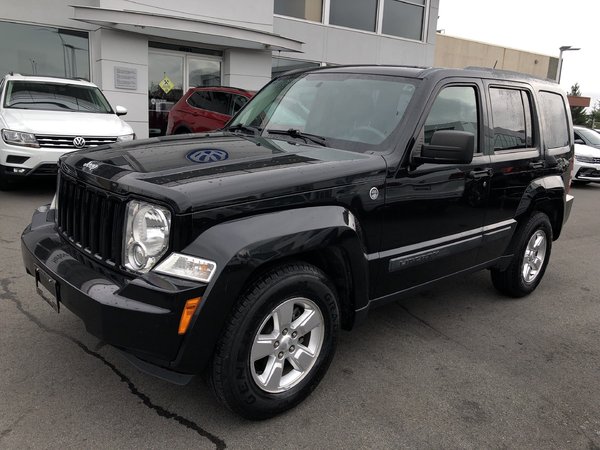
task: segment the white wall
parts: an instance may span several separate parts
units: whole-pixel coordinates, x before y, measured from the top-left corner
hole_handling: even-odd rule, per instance
[[[139,138],[148,137],[148,42],[146,37],[135,34],[103,29],[101,29],[90,34],[93,52],[94,82],[102,89],[112,106],[119,105],[128,108],[128,114],[122,118],[132,127]],[[119,89],[115,87],[115,76],[114,72],[115,66],[137,70],[137,90],[132,90]]]
[[[241,49],[231,49],[224,52],[223,71],[223,84],[226,85],[251,90],[258,90],[271,80],[271,52],[247,50]]]

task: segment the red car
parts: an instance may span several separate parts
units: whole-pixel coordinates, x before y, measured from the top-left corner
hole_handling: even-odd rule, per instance
[[[169,113],[166,135],[211,131],[222,128],[241,107],[256,93],[232,87],[196,87],[188,90],[184,95],[172,108]]]

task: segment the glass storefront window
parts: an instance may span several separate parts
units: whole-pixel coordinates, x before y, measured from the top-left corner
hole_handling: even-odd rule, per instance
[[[323,0],[274,0],[274,13],[277,14],[292,17],[318,22],[322,22],[322,16]]]
[[[216,86],[221,85],[221,60],[217,57],[203,57],[193,53],[187,53],[164,50],[154,50],[149,50],[148,81],[149,119],[149,137],[164,135],[166,131],[169,111],[190,87]]]
[[[51,27],[4,22],[0,21],[0,76],[12,72],[29,75],[54,76],[61,77],[90,79],[90,71],[88,33]]]
[[[333,25],[337,25],[356,29],[374,32],[376,28],[377,5],[378,0],[362,0],[358,1],[336,0],[330,0],[330,14],[329,23]]]
[[[288,71],[299,69],[306,69],[319,67],[321,65],[319,63],[301,60],[294,59],[276,58],[272,58],[272,76],[273,78],[282,74]]]
[[[422,37],[423,24],[425,13],[425,0],[416,0],[409,2],[398,0],[385,0],[382,31],[385,34],[407,38],[421,41]]]

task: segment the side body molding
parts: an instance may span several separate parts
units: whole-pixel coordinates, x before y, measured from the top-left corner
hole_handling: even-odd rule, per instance
[[[360,228],[354,215],[347,209],[340,206],[317,206],[256,215],[219,224],[204,232],[181,252],[217,262],[217,272],[205,292],[201,305],[197,311],[174,364],[181,370],[194,372],[205,363],[210,356],[219,337],[224,323],[249,280],[250,276],[262,266],[284,259],[293,259],[295,255],[331,248],[335,248],[342,258],[335,262],[347,266],[347,278],[352,282],[351,299],[355,311],[368,304],[368,267],[365,248],[359,236]]]

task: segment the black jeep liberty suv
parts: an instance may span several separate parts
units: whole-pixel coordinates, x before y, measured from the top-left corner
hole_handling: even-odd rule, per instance
[[[570,213],[573,197],[568,195],[573,151],[573,130],[565,95],[555,83],[484,69],[459,70],[372,66],[353,66],[291,72],[271,81],[221,131],[208,134],[166,137],[116,144],[72,153],[60,159],[57,196],[51,205],[38,208],[22,237],[23,260],[44,299],[58,311],[63,305],[82,319],[89,333],[121,349],[142,370],[180,384],[205,370],[217,397],[235,412],[253,420],[270,417],[298,404],[318,385],[333,357],[340,328],[350,329],[365,318],[372,307],[392,302],[446,277],[489,268],[494,286],[508,296],[523,297],[538,287],[549,261],[552,247]]]

